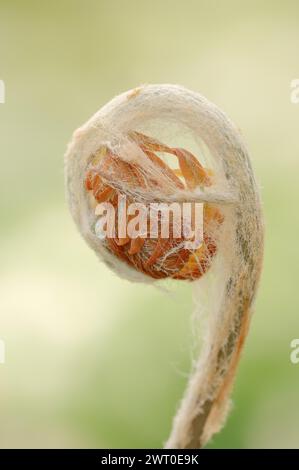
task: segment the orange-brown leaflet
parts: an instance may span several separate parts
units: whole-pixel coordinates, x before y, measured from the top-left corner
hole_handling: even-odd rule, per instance
[[[211,205],[204,204],[204,226],[203,243],[198,250],[190,250],[184,247],[184,237],[174,238],[171,226],[168,238],[161,238],[160,231],[158,238],[154,239],[148,237],[132,239],[128,237],[122,238],[106,238],[105,242],[108,250],[137,270],[155,279],[168,278],[191,280],[199,278],[209,269],[211,262],[217,251],[217,244],[209,229],[213,225],[213,234],[223,221],[223,217],[219,210]],[[135,131],[129,134],[129,138],[135,142],[158,170],[171,181],[178,190],[187,189],[192,190],[199,186],[208,186],[212,184],[209,173],[199,162],[195,156],[185,149],[171,148],[152,138]],[[128,187],[144,189],[146,186],[151,189],[157,189],[158,183],[152,175],[144,175],[138,165],[126,162],[114,155],[109,149],[105,149],[105,153],[101,158],[101,164],[109,174],[116,176],[120,182],[124,182]],[[109,201],[114,207],[117,214],[118,208],[118,196],[122,192],[110,186],[106,179],[102,179],[96,166],[91,163],[87,170],[84,181],[86,190],[92,193],[97,202]],[[155,152],[167,153],[177,157],[180,169],[172,170]],[[185,185],[177,175],[178,174],[184,178]],[[134,216],[127,216],[127,223]],[[129,198],[127,203],[136,202]]]

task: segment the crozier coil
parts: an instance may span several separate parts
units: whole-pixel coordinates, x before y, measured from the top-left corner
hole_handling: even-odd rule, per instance
[[[166,448],[200,448],[221,428],[229,410],[229,397],[244,341],[247,334],[262,263],[263,245],[263,227],[259,194],[247,152],[239,132],[223,112],[200,95],[179,86],[169,85],[146,85],[127,92],[115,98],[102,108],[86,123],[75,131],[65,156],[65,167],[67,194],[71,213],[79,230],[89,245],[104,262],[119,275],[132,281],[152,283],[164,277],[193,281],[195,297],[195,315],[203,319],[202,345],[199,359],[195,361],[187,388],[175,418]],[[113,196],[119,193],[125,194],[131,200],[148,204],[154,201],[174,202],[200,202],[204,204],[206,217],[204,221],[205,240],[200,252],[190,253],[182,250],[180,244],[173,241],[167,245],[147,240],[133,245],[130,240],[107,240],[100,238],[96,232],[95,205],[104,198],[114,201]],[[204,150],[192,153],[163,140],[144,129],[164,130],[173,124],[197,144],[203,144]],[[181,165],[177,178],[165,161],[165,153]],[[192,159],[195,154],[203,169]],[[168,250],[167,257],[162,249]],[[156,127],[151,124],[157,120]]]

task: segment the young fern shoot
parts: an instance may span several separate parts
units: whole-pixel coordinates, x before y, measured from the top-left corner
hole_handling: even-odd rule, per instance
[[[71,213],[82,235],[101,260],[121,276],[133,281],[152,283],[165,279],[192,281],[195,295],[195,315],[203,321],[203,342],[198,360],[194,363],[188,386],[173,423],[172,431],[164,447],[184,449],[203,447],[223,425],[229,409],[229,398],[240,356],[249,327],[253,304],[261,271],[263,251],[263,225],[259,194],[247,152],[239,132],[223,112],[200,95],[179,86],[171,85],[146,85],[119,95],[101,109],[85,124],[75,132],[65,157],[66,188]],[[178,226],[185,223],[184,206],[190,203],[190,215],[195,216],[198,203],[203,206],[203,232],[200,244],[189,243],[189,234],[176,231]],[[143,215],[148,215],[153,204],[160,204],[157,214],[157,234],[154,238],[146,219],[142,231],[133,236],[129,230],[134,224],[134,213],[123,209],[143,207]],[[169,218],[169,231],[166,237],[161,234],[166,208],[173,204],[180,210],[177,218]],[[112,213],[117,226],[108,228]],[[183,145],[173,144],[174,137],[183,141]],[[103,223],[102,204],[108,214]]]

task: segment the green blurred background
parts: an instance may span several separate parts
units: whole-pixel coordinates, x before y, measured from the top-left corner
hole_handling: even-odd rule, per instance
[[[171,296],[154,288],[134,285],[119,279],[99,262],[77,233],[65,203],[63,181],[63,155],[72,132],[114,95],[143,83],[178,83],[202,93],[226,111],[242,130],[249,147],[257,177],[261,186],[267,229],[264,271],[251,331],[240,367],[234,392],[234,407],[226,426],[213,440],[209,447],[299,447],[299,366],[290,363],[290,341],[299,336],[298,261],[298,232],[299,106],[290,103],[290,81],[299,77],[299,5],[297,1],[167,1],[63,0],[59,2],[0,0],[0,77],[6,84],[6,103],[0,105],[1,140],[0,207],[1,212],[0,253],[0,337],[6,342],[6,363],[0,365],[0,447],[160,447],[168,435],[174,413],[187,381],[191,355],[191,285],[180,284]]]

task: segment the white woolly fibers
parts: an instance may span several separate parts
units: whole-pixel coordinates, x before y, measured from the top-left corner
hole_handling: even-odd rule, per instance
[[[203,344],[199,359],[195,362],[187,389],[174,421],[170,436],[166,444],[166,448],[195,448],[203,446],[223,424],[229,408],[229,397],[239,358],[248,328],[254,299],[261,270],[263,247],[263,227],[259,195],[247,151],[238,130],[221,110],[197,93],[176,85],[145,85],[117,96],[100,110],[85,124],[76,131],[66,153],[65,162],[66,185],[70,209],[78,228],[89,245],[104,262],[121,276],[136,282],[155,282],[151,278],[129,266],[107,250],[91,228],[94,216],[83,182],[86,167],[101,146],[105,145],[123,160],[129,162],[137,162],[145,176],[150,175],[159,182],[158,189],[146,187],[133,190],[123,181],[119,182],[114,178],[111,184],[116,188],[118,184],[134,199],[148,201],[181,201],[188,200],[211,203],[220,208],[224,221],[217,241],[218,251],[208,272],[198,280],[193,281],[195,296],[195,314],[203,320]],[[138,145],[126,137],[131,132],[156,126],[162,133],[173,125],[202,149],[200,157],[208,159],[209,166],[213,171],[215,184],[207,188],[198,188],[193,191],[178,191],[171,181],[146,157]]]

